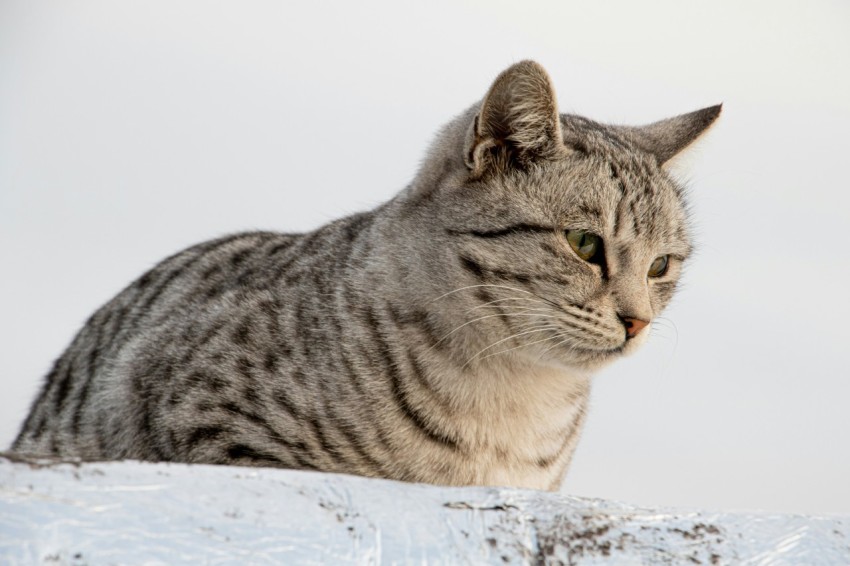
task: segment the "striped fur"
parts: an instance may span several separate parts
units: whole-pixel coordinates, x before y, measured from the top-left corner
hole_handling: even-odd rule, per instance
[[[15,452],[99,459],[130,459],[281,467],[338,472],[442,484],[495,484],[554,489],[560,485],[578,440],[586,412],[591,376],[601,366],[638,347],[648,332],[627,340],[622,316],[652,320],[670,300],[690,247],[683,193],[661,166],[696,137],[717,117],[716,107],[655,124],[644,129],[604,126],[580,117],[559,115],[548,77],[536,63],[522,62],[502,73],[484,100],[451,122],[441,133],[412,184],[380,209],[339,219],[308,234],[244,233],[200,244],[162,261],[94,314],[52,369],[13,447]],[[603,237],[604,261],[594,265],[581,260],[566,243],[565,230],[586,229]],[[662,278],[650,280],[646,275],[649,264],[660,254],[671,254],[671,268]]]

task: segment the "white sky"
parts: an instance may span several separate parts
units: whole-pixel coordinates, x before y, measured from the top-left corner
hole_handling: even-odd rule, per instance
[[[850,512],[850,374],[846,352],[850,331],[850,185],[847,172],[850,123],[850,3],[842,2],[465,2],[305,3],[297,8],[272,1],[33,2],[5,0],[0,7],[0,446],[10,443],[45,372],[90,313],[143,271],[177,249],[221,234],[246,229],[303,230],[386,200],[410,180],[432,135],[442,124],[482,96],[497,73],[519,59],[534,58],[550,70],[563,110],[605,121],[640,124],[723,101],[722,120],[686,162],[701,251],[690,266],[685,286],[647,347],[598,376],[588,427],[564,488],[570,493],[618,499],[639,504],[802,512]]]

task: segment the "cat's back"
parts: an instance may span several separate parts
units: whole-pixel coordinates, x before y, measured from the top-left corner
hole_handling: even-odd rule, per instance
[[[150,269],[90,317],[63,355],[56,361],[12,449],[21,452],[99,458],[173,459],[172,448],[151,440],[159,434],[153,414],[176,410],[175,418],[191,418],[179,409],[186,394],[204,395],[203,390],[250,388],[238,380],[258,364],[273,366],[286,330],[286,312],[304,317],[302,305],[350,261],[351,254],[342,243],[350,245],[365,219],[356,214],[306,234],[283,234],[271,232],[246,232],[207,241],[179,252]]]

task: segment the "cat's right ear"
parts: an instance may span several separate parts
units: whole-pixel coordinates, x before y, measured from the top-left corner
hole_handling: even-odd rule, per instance
[[[468,131],[464,147],[464,160],[473,177],[479,177],[489,170],[503,170],[511,166],[525,168],[534,161],[555,158],[569,152],[562,141],[561,127],[555,94],[549,77],[544,68],[534,61],[522,61],[508,68],[497,77],[481,104],[480,108]]]
[[[645,126],[625,128],[635,143],[644,150],[656,156],[660,165],[666,164],[703,135],[714,123],[721,113],[721,104],[660,121]]]

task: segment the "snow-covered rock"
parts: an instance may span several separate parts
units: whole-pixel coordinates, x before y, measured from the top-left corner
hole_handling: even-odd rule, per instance
[[[850,564],[850,518],[716,513],[696,511],[639,508],[623,504],[527,490],[500,488],[447,488],[339,475],[270,469],[128,462],[76,464],[26,463],[0,458],[0,564],[305,564],[394,563],[439,564],[526,563],[571,564]]]

